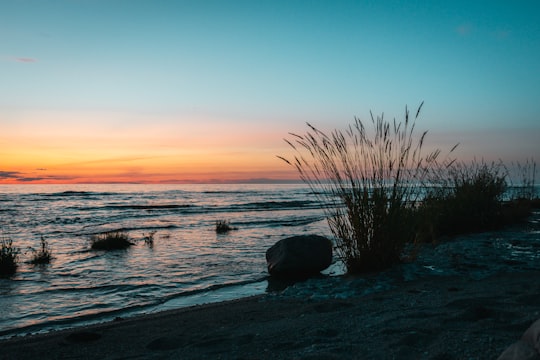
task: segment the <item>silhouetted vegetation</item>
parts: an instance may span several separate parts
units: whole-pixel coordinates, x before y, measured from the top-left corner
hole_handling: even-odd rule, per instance
[[[501,225],[503,221],[503,196],[507,188],[506,180],[507,176],[506,170],[501,162],[488,164],[483,161],[479,162],[474,161],[470,164],[454,163],[440,181],[440,186],[431,188],[421,206],[421,213],[425,220],[432,228],[436,235],[455,235],[470,232],[483,231],[493,229]]]
[[[370,117],[375,130],[371,134],[358,118],[346,131],[335,130],[328,134],[307,123],[309,129],[305,135],[290,134],[293,140],[285,140],[296,153],[292,160],[277,156],[298,170],[300,177],[323,203],[330,229],[336,239],[336,253],[346,266],[349,273],[381,270],[401,261],[404,257],[405,244],[428,242],[442,236],[451,236],[464,233],[489,230],[526,218],[532,207],[540,205],[535,186],[536,164],[532,159],[517,167],[522,180],[510,201],[503,196],[508,196],[508,170],[501,162],[489,163],[474,161],[469,164],[457,162],[448,157],[439,162],[440,150],[435,150],[423,156],[422,149],[426,133],[415,136],[415,123],[421,109],[421,104],[412,121],[406,109],[404,123],[389,122],[380,117]],[[451,154],[457,145],[450,150]]]
[[[11,239],[2,237],[0,240],[0,276],[10,276],[16,273],[17,267],[17,259],[19,251],[18,249],[14,247]]]
[[[152,231],[147,234],[144,234],[143,232],[143,240],[145,244],[146,245],[151,248],[153,247],[154,243],[154,236],[156,233],[156,231]]]
[[[355,117],[355,122],[345,131],[335,130],[328,135],[308,123],[309,131],[303,136],[292,134],[293,141],[285,140],[297,153],[292,161],[279,157],[296,168],[301,178],[324,203],[330,229],[336,238],[336,254],[344,263],[350,273],[379,270],[386,268],[400,261],[405,244],[415,241],[418,218],[416,214],[419,203],[425,193],[425,185],[436,167],[440,151],[435,150],[425,155],[421,153],[427,131],[418,136],[414,133],[415,122],[419,115],[422,105],[420,105],[413,120],[406,108],[404,122],[386,121],[382,116],[375,118],[371,116],[373,132],[369,131],[361,120]]]
[[[32,259],[28,262],[35,265],[42,264],[49,264],[52,259],[52,252],[48,243],[42,235],[41,237],[40,244],[40,248],[36,251],[35,249],[31,248],[30,249],[33,253]]]
[[[474,161],[470,164],[458,163],[453,164],[447,171],[439,175],[439,186],[430,188],[426,197],[419,210],[419,214],[423,219],[423,230],[430,228],[432,239],[441,236],[451,236],[465,233],[494,230],[503,226],[521,221],[531,214],[532,209],[540,204],[536,192],[535,186],[536,166],[532,159],[527,161],[525,166],[518,166],[521,183],[515,184],[509,190],[509,172],[501,161],[488,164],[483,161]]]
[[[237,228],[231,226],[229,221],[227,220],[218,220],[216,221],[216,225],[215,227],[216,233],[221,234],[226,233],[232,230],[237,230]]]
[[[536,162],[532,159],[526,159],[524,164],[517,162],[515,165],[515,169],[517,172],[519,179],[518,178],[519,184],[512,184],[514,191],[513,198],[520,200],[533,200],[538,199],[538,194],[535,186],[536,182]]]
[[[96,250],[115,250],[126,249],[134,244],[129,240],[129,235],[122,231],[113,231],[95,235],[93,235],[90,240],[91,244],[91,249]]]

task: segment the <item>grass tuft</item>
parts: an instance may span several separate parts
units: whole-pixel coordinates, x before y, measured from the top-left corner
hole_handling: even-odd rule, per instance
[[[11,239],[2,237],[0,240],[0,276],[10,276],[15,274],[17,269],[17,261],[19,250],[14,247]]]
[[[40,244],[40,248],[36,251],[35,249],[31,248],[30,249],[33,253],[32,259],[30,260],[30,264],[36,265],[43,264],[49,264],[53,257],[52,256],[52,252],[48,243],[42,235],[41,237]]]
[[[156,231],[152,231],[147,234],[143,233],[143,240],[145,244],[146,245],[151,248],[153,247],[154,243],[154,237],[156,233]]]
[[[421,208],[426,219],[428,219],[437,235],[447,235],[451,236],[464,233],[490,230],[502,225],[503,215],[503,196],[507,187],[507,170],[501,162],[484,163],[483,159],[480,163],[476,160],[469,164],[461,163],[454,163],[448,170],[438,187],[431,188]]]
[[[126,232],[120,231],[113,231],[95,235],[93,235],[90,240],[91,244],[91,249],[96,250],[117,250],[126,249],[134,244],[129,241],[129,236]]]
[[[229,221],[227,220],[217,220],[215,225],[215,229],[216,233],[221,234],[226,233],[232,230],[237,230],[237,228],[231,226]]]

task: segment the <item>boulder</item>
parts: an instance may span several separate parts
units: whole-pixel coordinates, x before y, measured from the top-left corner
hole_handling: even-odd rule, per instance
[[[332,261],[332,243],[328,238],[316,235],[302,235],[287,238],[280,240],[266,251],[266,256],[268,271],[272,276],[291,279],[306,278],[319,273],[330,265]]]
[[[526,330],[521,339],[510,346],[501,354],[498,360],[540,360],[540,318]]]
[[[525,342],[530,346],[536,350],[536,352],[540,354],[540,319],[539,319],[533,323],[525,332],[523,335],[521,340]]]
[[[521,340],[514,343],[510,346],[501,354],[497,360],[539,360],[540,358],[539,354],[527,343]]]

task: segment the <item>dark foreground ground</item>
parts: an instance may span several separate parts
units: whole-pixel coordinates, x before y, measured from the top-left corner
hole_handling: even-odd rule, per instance
[[[334,300],[299,300],[276,296],[265,296],[223,303],[194,307],[65,331],[0,341],[0,359],[306,359],[495,359],[527,329],[540,315],[540,272],[503,274],[479,281],[453,277],[440,277],[405,283],[400,288],[363,297]]]

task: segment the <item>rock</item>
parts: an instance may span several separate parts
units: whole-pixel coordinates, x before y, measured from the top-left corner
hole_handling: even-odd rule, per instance
[[[523,335],[520,341],[515,342],[502,353],[498,360],[540,360],[540,318],[528,328]]]
[[[266,257],[268,268],[268,272],[273,276],[292,279],[305,278],[316,274],[330,266],[332,259],[332,243],[328,238],[316,235],[302,235],[287,238],[280,240],[266,251]]]
[[[535,322],[527,329],[523,335],[521,340],[525,342],[535,349],[539,354],[540,352],[540,319]]]
[[[540,358],[539,354],[528,344],[521,340],[516,342],[511,345],[499,356],[498,360],[539,360]]]

